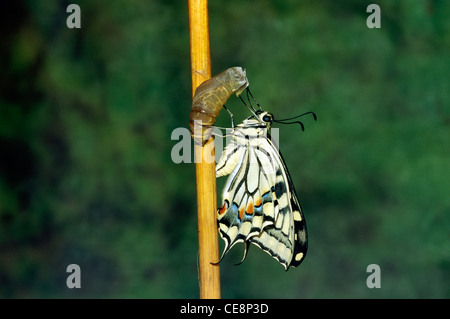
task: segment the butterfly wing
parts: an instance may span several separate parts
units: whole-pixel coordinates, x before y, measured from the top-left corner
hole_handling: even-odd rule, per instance
[[[226,243],[221,259],[237,242],[245,242],[244,260],[248,251],[249,243],[253,243],[268,253],[282,264],[286,270],[291,266],[296,266],[300,264],[306,254],[307,242],[306,226],[301,208],[294,190],[293,184],[280,153],[267,137],[266,130],[256,131],[249,128],[241,128],[234,132],[232,141],[227,146],[217,166],[216,175],[218,177],[230,174],[223,191],[223,205],[218,211],[219,233]]]
[[[281,154],[273,144],[270,139],[265,139],[268,145],[263,149],[267,152],[267,156],[273,159],[275,175],[274,193],[276,210],[278,215],[274,224],[264,228],[260,235],[251,238],[250,241],[268,253],[282,264],[286,270],[291,266],[295,267],[301,264],[307,252],[307,232],[305,219],[291,178],[284,160]]]
[[[240,143],[237,138],[233,138],[226,148],[219,162],[216,167],[216,177],[224,176],[230,174],[223,191],[223,203],[222,207],[218,209],[218,215],[219,231],[225,242],[225,247],[221,259],[236,243],[246,241],[252,236],[259,234],[262,228],[262,224],[264,217],[262,210],[262,200],[261,191],[255,188],[254,184],[259,182],[259,177],[255,169],[248,166],[249,158],[248,145]],[[252,176],[249,180],[248,176]]]

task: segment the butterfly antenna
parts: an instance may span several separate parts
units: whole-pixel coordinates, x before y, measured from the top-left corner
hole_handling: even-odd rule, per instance
[[[302,131],[304,131],[304,126],[302,122],[298,121],[288,122],[290,121],[300,117],[308,114],[312,114],[315,121],[317,121],[317,117],[315,113],[310,111],[294,117],[283,119],[279,120],[273,119],[274,122],[282,124],[299,124],[301,127]]]
[[[303,123],[299,121],[289,122],[285,122],[281,120],[277,120],[273,119],[273,123],[274,122],[282,124],[299,124],[301,127],[302,131],[304,131],[304,127]]]
[[[312,114],[315,121],[317,121],[317,117],[315,113],[311,111],[309,112],[307,112],[293,117],[279,120],[277,121],[287,121],[295,119],[303,116],[308,114]]]

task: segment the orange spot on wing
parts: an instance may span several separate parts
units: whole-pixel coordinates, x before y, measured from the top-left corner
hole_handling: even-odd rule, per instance
[[[261,197],[258,197],[257,199],[256,197],[255,204],[253,204],[257,207],[261,206],[262,202],[262,201]]]
[[[228,207],[227,206],[225,202],[223,205],[219,210],[219,214],[221,215],[225,213]]]
[[[254,210],[253,202],[249,202],[249,203],[246,210],[246,214],[249,215],[253,214],[253,208]]]
[[[243,218],[244,213],[244,209],[242,206],[239,210],[239,219],[242,220]]]

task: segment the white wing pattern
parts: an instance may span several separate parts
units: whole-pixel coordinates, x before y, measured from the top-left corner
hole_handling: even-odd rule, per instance
[[[246,258],[250,242],[257,245],[281,263],[287,271],[290,266],[296,267],[303,261],[307,250],[307,233],[305,220],[293,184],[281,155],[270,139],[268,131],[273,118],[270,113],[257,111],[258,118],[250,117],[234,128],[231,134],[231,140],[224,151],[216,167],[216,177],[230,175],[223,190],[223,205],[218,210],[218,221],[219,233],[226,243],[221,259],[237,242],[245,242],[244,256],[241,262]]]

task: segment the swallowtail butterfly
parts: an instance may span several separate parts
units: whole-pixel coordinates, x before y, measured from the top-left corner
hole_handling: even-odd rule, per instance
[[[274,119],[272,114],[261,110],[253,110],[254,114],[232,129],[231,140],[226,147],[216,167],[216,177],[229,176],[223,191],[223,204],[218,210],[218,224],[219,232],[225,243],[225,247],[220,260],[236,243],[245,242],[245,251],[241,264],[246,257],[251,242],[265,251],[278,261],[288,270],[291,266],[296,267],[304,260],[307,250],[307,232],[305,220],[293,183],[281,154],[271,140],[268,131]]]

